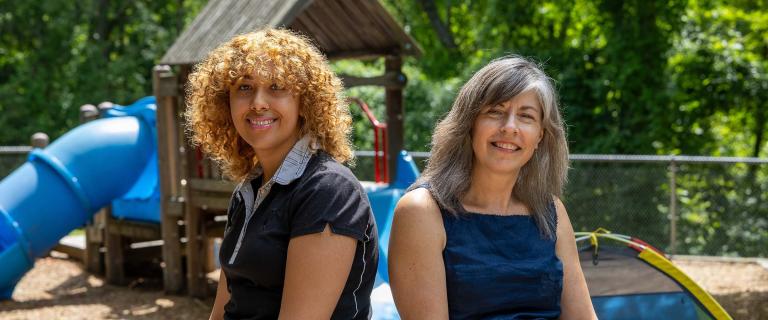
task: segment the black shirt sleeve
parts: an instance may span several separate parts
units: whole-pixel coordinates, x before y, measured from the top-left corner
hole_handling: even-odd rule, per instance
[[[369,220],[372,216],[368,200],[360,184],[349,169],[332,161],[328,161],[324,168],[313,174],[299,186],[291,202],[292,212],[290,237],[322,232],[326,225],[330,225],[332,232],[354,238],[360,241],[366,241],[366,230],[369,226]]]

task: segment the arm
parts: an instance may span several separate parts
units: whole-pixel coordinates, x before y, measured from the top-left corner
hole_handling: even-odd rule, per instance
[[[563,263],[563,289],[561,299],[561,319],[597,319],[591,300],[584,275],[581,268],[575,240],[574,232],[565,208],[560,199],[555,199],[557,211],[558,226],[556,231],[557,233],[556,254]]]
[[[224,305],[228,302],[230,298],[230,294],[227,287],[227,282],[226,277],[223,270],[221,270],[215,298],[213,308],[208,320],[219,320],[223,319],[224,313]]]
[[[394,215],[389,245],[389,268],[390,284],[396,305],[402,319],[448,319],[448,308],[444,261],[442,257],[442,252],[445,248],[446,238],[440,211],[428,190],[421,188],[408,193],[398,202]]]
[[[357,240],[351,237],[331,233],[330,227],[327,225],[321,233],[310,234],[296,237],[290,240],[288,248],[285,279],[279,318],[283,320],[290,319],[329,319],[337,305],[352,266],[357,244]]]

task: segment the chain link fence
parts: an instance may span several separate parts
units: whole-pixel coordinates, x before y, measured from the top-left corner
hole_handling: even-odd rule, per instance
[[[32,147],[24,146],[0,146],[0,181],[4,178],[25,162],[27,158],[28,153],[32,150]]]
[[[768,159],[719,157],[578,155],[573,155],[569,183],[564,197],[575,229],[592,230],[598,227],[637,237],[673,254],[765,257],[768,253]]]
[[[671,254],[759,257],[768,257],[768,159],[664,156],[571,155],[571,171],[563,199],[575,231],[591,231],[601,227],[611,231],[639,238]],[[31,147],[0,147],[0,180],[25,162]],[[360,180],[374,181],[373,151],[359,151],[353,171]],[[419,169],[423,169],[429,154],[425,152],[412,152]]]
[[[601,227],[616,233],[626,234],[643,240],[670,254],[757,257],[768,257],[768,159],[746,158],[665,156],[577,155],[571,155],[571,166],[568,183],[563,198],[575,231],[592,231]],[[361,151],[358,155],[354,172],[362,180],[373,180],[373,152]],[[423,169],[429,154],[425,152],[411,153],[419,169]]]

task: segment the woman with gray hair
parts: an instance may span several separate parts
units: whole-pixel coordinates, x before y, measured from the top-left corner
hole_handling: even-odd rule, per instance
[[[564,206],[560,200],[568,169],[568,152],[565,130],[557,104],[557,96],[551,80],[537,65],[521,57],[512,56],[494,60],[475,74],[461,89],[448,115],[437,125],[432,138],[432,154],[424,173],[397,204],[389,246],[389,272],[396,305],[403,319],[528,319],[535,318],[596,319],[579,261],[573,230]]]

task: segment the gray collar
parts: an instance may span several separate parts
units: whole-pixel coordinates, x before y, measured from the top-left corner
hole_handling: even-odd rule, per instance
[[[246,215],[243,226],[232,254],[229,260],[229,264],[233,264],[242,245],[248,223],[256,210],[261,204],[269,193],[274,183],[286,185],[301,177],[307,166],[312,154],[318,149],[316,143],[311,143],[312,139],[306,135],[296,142],[272,178],[261,186],[255,195],[250,182],[255,178],[263,174],[262,166],[258,166],[252,175],[239,184],[233,197],[240,196],[244,202]]]
[[[300,140],[296,142],[270,181],[282,185],[286,185],[301,177],[307,166],[310,158],[318,149],[310,135],[304,135]],[[245,179],[237,186],[236,190],[248,194],[254,194],[250,182],[263,174],[263,168],[259,164],[250,176]]]

